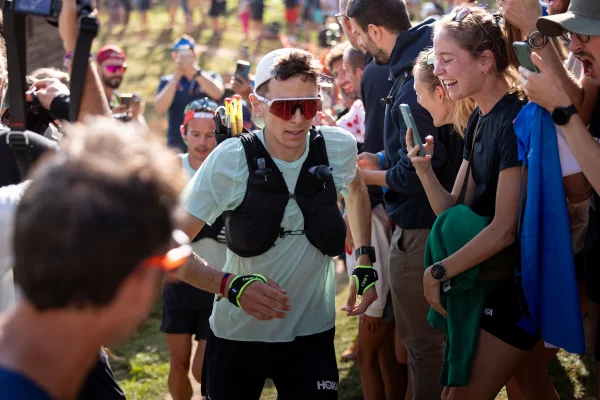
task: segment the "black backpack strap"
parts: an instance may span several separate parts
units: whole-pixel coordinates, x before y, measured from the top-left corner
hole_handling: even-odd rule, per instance
[[[83,15],[78,19],[79,29],[79,34],[75,50],[72,61],[71,78],[71,82],[70,86],[71,92],[69,114],[69,119],[71,122],[76,121],[80,110],[82,95],[88,69],[90,53],[92,43],[98,32],[99,28],[99,23],[96,17],[91,17],[89,15]],[[86,10],[90,12],[93,10]]]
[[[269,176],[272,176],[273,172],[277,169],[274,162],[268,153],[261,141],[255,133],[249,133],[238,136],[244,148],[249,171],[249,177],[255,176],[264,177],[265,181],[267,180]]]
[[[11,131],[6,136],[6,141],[7,145],[13,152],[20,175],[20,179],[23,180],[26,176],[33,162],[30,148],[29,139],[26,132]]]

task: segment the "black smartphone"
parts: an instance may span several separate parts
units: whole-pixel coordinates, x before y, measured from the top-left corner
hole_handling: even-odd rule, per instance
[[[238,60],[237,63],[236,69],[235,76],[240,76],[247,80],[249,79],[249,74],[251,66],[251,64],[247,61],[242,60]]]
[[[512,45],[515,52],[520,65],[532,72],[539,72],[537,68],[533,62],[531,58],[531,50],[527,42],[516,41]]]

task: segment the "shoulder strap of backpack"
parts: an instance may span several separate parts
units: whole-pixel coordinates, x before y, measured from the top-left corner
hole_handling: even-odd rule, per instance
[[[385,114],[387,115],[390,111],[391,107],[395,102],[395,98],[400,90],[408,80],[412,78],[412,71],[407,69],[396,78],[389,93],[387,98],[383,99],[385,104],[386,108]]]
[[[255,133],[248,133],[238,136],[243,145],[250,174],[257,173],[259,169],[263,176],[272,174],[274,163],[261,141]]]

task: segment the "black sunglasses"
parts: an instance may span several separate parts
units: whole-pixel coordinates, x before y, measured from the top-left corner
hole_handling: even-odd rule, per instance
[[[581,42],[585,44],[589,42],[591,38],[591,35],[576,34],[572,32],[565,30],[563,30],[562,36],[567,42],[571,42],[572,36],[575,35],[578,39]]]

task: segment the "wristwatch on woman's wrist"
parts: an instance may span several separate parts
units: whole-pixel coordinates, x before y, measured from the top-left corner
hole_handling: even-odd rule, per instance
[[[447,272],[445,267],[441,262],[437,262],[432,265],[431,273],[434,279],[438,280],[439,281],[444,281],[446,278],[446,274]]]

